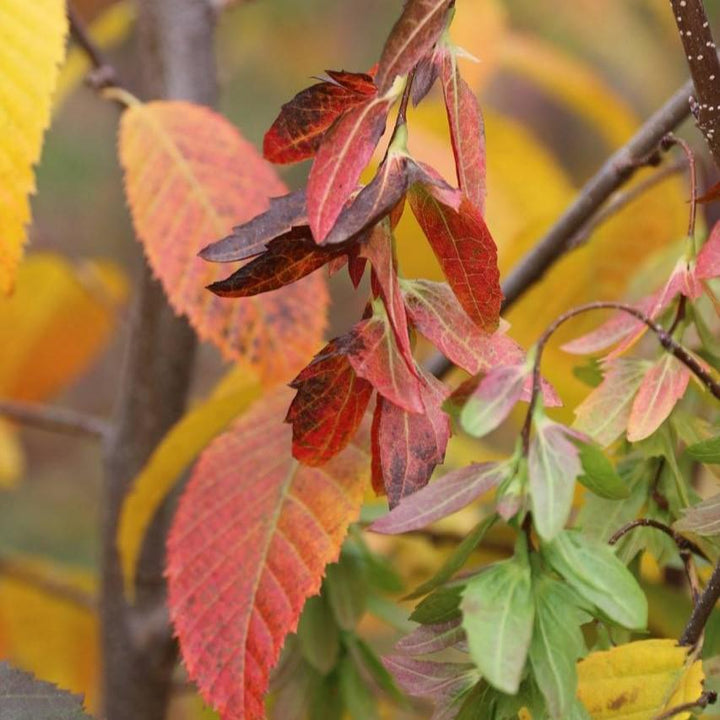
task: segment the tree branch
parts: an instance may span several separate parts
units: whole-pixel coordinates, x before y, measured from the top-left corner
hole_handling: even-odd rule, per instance
[[[702,0],[671,0],[671,5],[694,84],[694,96],[689,96],[688,101],[698,128],[706,140],[716,165],[720,168],[720,62],[716,53],[716,47]]]
[[[110,424],[99,418],[86,414],[67,409],[17,401],[6,400],[0,402],[0,416],[17,423],[49,431],[75,436],[81,436],[105,439],[110,433]]]

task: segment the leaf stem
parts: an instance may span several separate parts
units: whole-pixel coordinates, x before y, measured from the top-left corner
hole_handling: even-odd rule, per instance
[[[12,421],[25,425],[49,431],[75,436],[86,436],[103,439],[108,437],[111,425],[104,420],[91,415],[67,409],[17,401],[3,400],[0,404],[0,415]]]
[[[717,699],[717,693],[714,691],[705,691],[697,700],[676,706],[658,715],[654,716],[653,720],[669,720],[684,712],[696,709],[703,709],[710,705],[715,703]]]
[[[690,197],[689,201],[690,207],[688,226],[688,236],[694,245],[696,219],[697,197],[697,178],[695,156],[689,144],[683,139],[676,136],[672,133],[668,133],[663,139],[662,143],[662,147],[666,150],[674,146],[678,146],[682,149],[687,161],[689,173],[690,193]]]

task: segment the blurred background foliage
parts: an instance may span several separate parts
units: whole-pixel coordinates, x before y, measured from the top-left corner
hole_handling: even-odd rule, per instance
[[[503,274],[538,240],[597,167],[686,78],[684,59],[666,0],[459,0],[451,37],[479,61],[463,61],[462,71],[481,99],[486,118],[488,157],[488,224],[498,243]],[[81,86],[87,63],[73,50],[65,68],[40,171],[29,255],[21,272],[15,297],[0,300],[0,388],[1,397],[50,402],[110,416],[126,341],[128,288],[138,269],[139,255],[124,205],[115,141],[117,111]],[[102,474],[101,450],[95,442],[0,425],[0,655],[68,688],[86,693],[95,706],[97,671],[96,627],[91,606],[97,550],[98,497]],[[218,62],[222,91],[221,110],[258,146],[281,105],[326,69],[366,70],[376,62],[385,34],[399,12],[400,0],[258,0],[231,4],[219,19]],[[659,275],[638,272],[643,264],[684,236],[687,217],[685,178],[672,176],[600,228],[585,246],[568,256],[508,314],[511,335],[528,346],[562,310],[587,300],[646,294]],[[478,514],[468,510],[438,528],[436,542],[414,538],[371,540],[391,558],[408,585],[419,583],[443,562],[457,537],[474,526]],[[130,2],[83,0],[76,3],[130,88],[140,86]],[[453,180],[444,109],[433,94],[409,116],[411,149]],[[584,386],[573,377],[571,360],[555,348],[600,318],[585,316],[558,334],[544,366],[567,404],[566,415],[581,396]],[[439,278],[439,268],[407,213],[399,229],[399,259],[404,275]],[[649,561],[645,572],[653,606],[652,623],[659,634],[674,634],[688,602],[653,590],[664,578]],[[353,291],[342,273],[332,279],[331,333],[338,334],[360,315],[365,294]],[[459,436],[451,445],[447,467],[487,458],[506,450],[512,428],[483,446]],[[202,398],[224,369],[214,350],[204,347],[199,359],[193,396]],[[176,720],[204,717],[201,703],[181,684],[171,717]],[[476,561],[486,563],[509,551],[508,539],[500,532],[491,533]],[[82,596],[58,598],[37,590],[38,583],[51,585],[58,577]],[[362,629],[382,646],[391,642],[385,627],[368,618]],[[290,187],[301,186],[309,168],[306,164],[280,170]],[[720,21],[718,4],[708,3],[715,24]],[[691,142],[701,150],[697,134],[688,132]]]

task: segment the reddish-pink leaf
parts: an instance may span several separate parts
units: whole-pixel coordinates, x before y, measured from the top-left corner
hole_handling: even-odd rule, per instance
[[[715,224],[710,235],[701,249],[697,257],[695,275],[699,280],[715,278],[720,276],[720,222]]]
[[[373,304],[373,316],[357,324],[352,331],[353,342],[349,354],[350,363],[359,376],[369,381],[382,396],[411,413],[425,413],[425,407],[423,403],[421,385],[414,362],[410,365],[399,351],[392,326],[383,304],[377,300]]]
[[[246,223],[235,227],[232,234],[205,247],[199,254],[203,259],[214,262],[229,262],[243,260],[261,254],[266,248],[268,243],[275,238],[291,232],[296,227],[299,234],[305,234],[305,226],[307,226],[307,215],[305,191],[301,190],[279,197],[270,199],[270,209]]]
[[[437,52],[424,56],[416,67],[411,90],[411,98],[413,106],[417,106],[426,96],[432,88],[439,74],[439,66],[436,56]]]
[[[479,676],[474,665],[457,663],[420,660],[403,656],[383,657],[383,662],[403,690],[410,695],[429,698],[438,704],[451,702],[476,682]]]
[[[445,27],[448,10],[453,0],[407,0],[401,16],[394,26],[385,44],[375,78],[376,83],[381,93],[386,92],[393,84],[396,77],[407,75],[416,64],[430,51]]]
[[[620,358],[605,362],[605,376],[602,383],[590,393],[575,411],[576,416],[574,427],[590,436],[602,446],[608,446],[618,438],[626,429],[634,396],[649,367],[648,362]]]
[[[293,284],[346,252],[344,246],[319,246],[314,242],[308,227],[303,235],[294,231],[270,241],[265,252],[240,268],[228,278],[215,282],[208,286],[209,290],[221,297],[249,297],[272,291]]]
[[[500,483],[507,477],[508,466],[494,463],[484,463],[470,465],[446,474],[404,499],[386,515],[377,520],[369,528],[376,532],[386,534],[399,534],[423,528],[438,520],[457,512]]]
[[[379,408],[375,411],[380,413],[377,430],[377,443],[379,447],[380,463],[384,485],[391,508],[395,507],[401,499],[427,485],[435,466],[443,462],[450,433],[450,419],[441,409],[448,391],[443,384],[429,375],[423,387],[423,401],[426,414],[413,414],[383,398],[378,398]]]
[[[293,425],[293,456],[305,464],[315,466],[323,465],[347,446],[361,424],[373,391],[372,385],[356,375],[347,357],[348,337],[332,340],[290,384],[297,392],[285,420]]]
[[[430,185],[414,184],[408,195],[412,209],[432,248],[455,295],[472,320],[483,330],[492,331],[498,326],[502,295],[499,280],[496,246],[479,210],[467,198],[463,198],[458,211],[437,199]]]
[[[305,599],[318,592],[326,565],[336,560],[348,526],[359,514],[366,483],[367,454],[354,442],[321,470],[301,465],[291,457],[291,430],[281,422],[289,397],[285,390],[264,399],[204,451],[182,496],[168,541],[168,569],[169,607],[186,668],[206,701],[215,707],[226,720],[260,720],[265,717],[263,698],[271,669],[275,665],[287,634],[294,631]]]
[[[404,655],[414,656],[425,655],[445,650],[465,643],[465,632],[462,626],[462,619],[458,617],[447,622],[433,625],[420,625],[416,629],[396,643],[395,648]]]
[[[484,124],[477,97],[460,75],[455,54],[449,48],[445,48],[440,60],[441,76],[459,187],[484,216],[486,193],[486,165]]]
[[[381,463],[380,444],[379,430],[382,411],[382,397],[377,394],[371,429],[371,481],[373,489],[378,496],[386,495]]]
[[[311,157],[315,154],[327,131],[340,116],[352,108],[365,102],[377,92],[371,76],[344,72],[327,71],[333,82],[321,82],[302,91],[282,107],[280,114],[266,134],[264,140],[263,148],[265,159],[275,163],[294,163]]]
[[[391,151],[371,182],[361,190],[351,203],[342,210],[334,226],[325,240],[325,244],[333,244],[343,242],[373,226],[392,211],[405,196],[409,183],[407,168],[408,164],[408,156]]]
[[[684,396],[690,377],[690,370],[671,354],[665,353],[644,376],[633,401],[627,425],[627,437],[629,441],[634,442],[647,438],[658,429],[670,414],[677,403]]]
[[[125,173],[126,191],[136,233],[143,244],[150,266],[160,280],[175,312],[186,314],[199,336],[216,344],[228,359],[246,361],[256,366],[266,381],[287,381],[303,367],[322,339],[328,298],[325,281],[319,274],[302,280],[294,286],[257,298],[233,301],[212,296],[204,287],[227,274],[229,269],[203,261],[196,254],[215,238],[222,237],[234,222],[249,220],[268,209],[268,197],[280,195],[287,191],[273,170],[227,120],[206,108],[175,101],[133,105],[123,113],[120,130],[120,157]]]
[[[309,175],[307,191],[308,218],[316,242],[322,243],[332,229],[348,199],[355,189],[361,173],[368,162],[384,130],[391,100],[386,98],[373,98],[346,113],[327,134],[319,148]]]

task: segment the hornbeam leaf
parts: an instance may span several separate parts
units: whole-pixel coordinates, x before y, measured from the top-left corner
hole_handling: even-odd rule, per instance
[[[362,74],[355,75],[351,73],[328,71],[334,82],[321,82],[303,90],[281,108],[281,112],[264,137],[263,150],[264,157],[271,162],[281,164],[298,162],[311,157],[315,154],[326,133],[337,119],[350,109],[367,101],[368,97],[375,95],[377,90],[370,76]]]
[[[249,297],[269,292],[293,284],[312,273],[347,251],[341,246],[325,247],[316,245],[308,228],[300,235],[294,231],[271,241],[263,253],[240,268],[227,278],[210,284],[207,289],[221,297]]]
[[[441,78],[459,187],[484,216],[486,193],[486,168],[484,124],[477,97],[460,75],[456,55],[450,48],[444,47],[439,61]]]
[[[474,463],[466,467],[458,469],[444,475],[420,490],[405,498],[389,513],[375,521],[369,528],[373,531],[386,534],[400,534],[425,527],[438,520],[456,512],[501,483],[507,477],[508,466],[504,464],[488,463]]]
[[[632,404],[627,426],[627,439],[633,443],[651,436],[667,418],[677,403],[684,396],[690,377],[690,370],[671,354],[665,353],[647,372],[641,382]]]
[[[243,260],[261,254],[272,239],[291,232],[294,228],[298,228],[297,233],[304,234],[307,223],[307,213],[305,189],[285,195],[269,199],[270,207],[267,211],[255,217],[247,223],[234,227],[232,234],[205,247],[199,254],[203,259],[214,262],[229,262]]]
[[[361,173],[367,164],[384,130],[392,99],[383,97],[370,99],[343,115],[326,135],[318,150],[308,178],[307,193],[308,219],[316,242],[322,243],[331,231],[348,199],[355,189]]]
[[[83,711],[82,698],[61,690],[50,683],[38,680],[31,675],[14,668],[5,662],[0,662],[0,717],[10,720],[91,720],[90,716]]]
[[[396,77],[406,75],[431,49],[440,36],[445,27],[449,8],[453,4],[452,0],[408,0],[405,4],[402,14],[392,29],[383,49],[375,79],[380,92],[386,92],[393,84]]]
[[[453,291],[470,318],[483,330],[492,331],[498,327],[502,293],[500,288],[496,246],[479,210],[464,196],[458,210],[446,205],[433,194],[433,186],[417,183],[411,187],[408,195],[411,207],[438,260]]]
[[[441,410],[447,391],[443,383],[431,376],[427,376],[421,390],[424,412],[419,414],[409,412],[386,398],[379,398],[375,413],[379,416],[377,428],[377,442],[380,460],[379,465],[390,508],[394,508],[402,499],[426,486],[435,467],[444,461],[445,452],[451,431],[449,417]]]
[[[347,338],[339,338],[330,342],[312,361],[290,385],[297,391],[285,420],[293,425],[293,456],[304,464],[316,466],[324,464],[348,445],[361,423],[373,391],[372,384],[357,376],[349,361],[347,354]]]
[[[357,440],[320,470],[301,465],[291,457],[291,431],[281,420],[289,399],[284,390],[263,399],[204,452],[181,499],[169,537],[167,569],[170,612],[179,641],[184,663],[204,698],[225,717],[246,720],[260,720],[265,717],[263,697],[286,635],[295,630],[304,601],[318,592],[326,565],[336,560],[349,523],[358,516],[366,484],[367,455]]]
[[[31,218],[29,195],[35,192],[35,180],[33,168],[40,158],[45,130],[50,122],[53,96],[59,73],[59,66],[65,56],[65,43],[68,27],[64,0],[38,0],[29,3],[24,0],[4,0],[0,6],[0,75],[3,79],[3,91],[0,97],[0,115],[2,126],[2,146],[0,152],[0,295],[6,295],[12,291],[26,238],[26,227]]]
[[[400,408],[412,413],[425,413],[425,407],[423,403],[422,388],[417,369],[413,361],[411,366],[398,349],[392,325],[383,304],[378,300],[373,303],[373,314],[371,318],[362,321],[355,326],[351,332],[352,340],[348,355],[349,361],[358,376],[370,382],[380,395]]]
[[[222,237],[232,223],[253,218],[268,207],[268,196],[284,194],[285,188],[273,170],[231,124],[211,110],[185,102],[174,101],[132,105],[122,115],[120,130],[120,156],[125,175],[126,193],[136,231],[154,273],[159,278],[175,312],[187,315],[199,336],[216,344],[228,359],[245,360],[257,367],[266,382],[289,379],[306,364],[308,356],[316,349],[324,331],[328,300],[325,280],[319,275],[305,278],[296,285],[259,298],[231,302],[208,293],[204,288],[228,272],[197,257],[197,253],[215,238]]]

